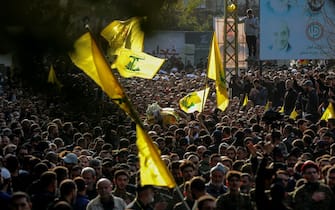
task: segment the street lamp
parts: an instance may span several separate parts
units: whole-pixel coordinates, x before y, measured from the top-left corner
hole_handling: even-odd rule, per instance
[[[236,10],[236,6],[232,1],[228,1],[227,7],[227,11],[230,12],[230,13],[235,11]]]

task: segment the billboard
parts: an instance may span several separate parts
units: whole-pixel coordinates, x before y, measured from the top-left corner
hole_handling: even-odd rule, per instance
[[[335,59],[335,0],[263,0],[260,3],[260,60],[297,59]]]

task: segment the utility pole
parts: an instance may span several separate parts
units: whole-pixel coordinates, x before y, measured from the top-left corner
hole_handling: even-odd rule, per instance
[[[235,72],[235,75],[238,75],[238,68],[239,70],[238,63],[238,17],[237,0],[225,0],[224,3],[224,39],[223,37],[224,43],[223,62],[223,66],[227,73],[232,74],[232,72]]]

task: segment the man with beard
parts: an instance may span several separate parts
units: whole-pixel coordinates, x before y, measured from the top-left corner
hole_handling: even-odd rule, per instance
[[[129,174],[124,170],[119,170],[115,172],[114,177],[114,183],[116,186],[112,194],[121,198],[128,204],[134,200],[135,196],[127,191],[127,187],[129,183]]]
[[[87,210],[125,210],[126,208],[126,204],[124,200],[118,197],[112,195],[112,184],[110,180],[105,178],[100,178],[102,179],[99,179],[96,186],[97,186],[98,196],[88,203]]]
[[[86,193],[89,199],[90,201],[98,195],[96,185],[96,180],[97,176],[96,175],[96,171],[91,167],[86,167],[82,169],[81,173],[81,177],[84,179],[87,186],[87,188]]]
[[[195,174],[195,166],[192,161],[188,160],[184,160],[180,165],[179,168],[183,179],[183,183],[182,184],[178,186],[181,192],[184,192],[185,188],[185,183],[193,178]],[[168,209],[172,209],[176,203],[180,202],[181,200],[176,190],[174,190],[173,193],[173,198],[169,205]]]
[[[206,189],[207,193],[211,195],[216,198],[220,195],[226,193],[227,191],[227,187],[224,185],[225,177],[226,174],[229,169],[221,163],[217,163],[217,165],[210,169],[210,180],[206,185]]]
[[[153,210],[153,208],[151,205],[154,201],[154,195],[155,195],[153,186],[151,185],[143,185],[145,186],[138,185],[137,188],[137,194],[135,200],[132,202],[127,206],[127,210]]]

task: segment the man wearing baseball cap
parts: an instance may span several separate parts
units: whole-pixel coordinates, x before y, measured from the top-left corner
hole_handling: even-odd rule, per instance
[[[334,194],[328,186],[324,184],[319,181],[320,177],[320,172],[318,166],[314,161],[308,160],[303,164],[301,168],[301,172],[303,177],[307,182],[303,185],[296,189],[293,195],[294,205],[294,210],[305,210],[312,209],[310,210],[318,209],[327,210],[334,209],[335,205]]]

